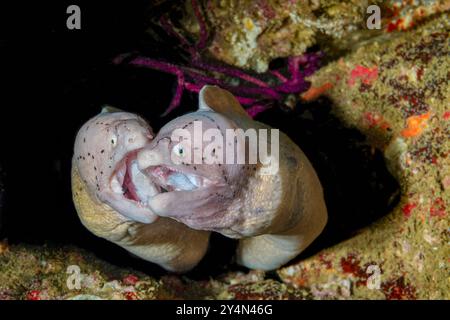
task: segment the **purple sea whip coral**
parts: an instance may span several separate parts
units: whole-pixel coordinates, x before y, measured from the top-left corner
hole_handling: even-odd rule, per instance
[[[134,54],[123,54],[114,59],[114,64],[127,63],[134,66],[148,68],[175,75],[177,79],[177,87],[169,106],[163,114],[164,117],[180,105],[184,90],[198,93],[203,86],[207,84],[219,86],[228,90],[233,93],[241,104],[245,107],[248,114],[252,117],[276,104],[281,103],[291,108],[297,101],[298,94],[307,90],[311,84],[304,79],[318,69],[322,53],[309,53],[299,56],[292,56],[287,58],[285,67],[275,70],[270,70],[262,74],[255,75],[240,69],[217,62],[207,61],[202,54],[208,43],[209,35],[204,16],[197,0],[191,0],[192,7],[199,26],[199,40],[194,44],[190,43],[184,36],[177,31],[167,16],[162,16],[158,22],[167,34],[177,39],[181,46],[188,54],[190,59],[188,64],[181,65]]]

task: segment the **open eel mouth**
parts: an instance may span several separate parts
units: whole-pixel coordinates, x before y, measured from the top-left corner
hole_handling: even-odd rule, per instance
[[[147,176],[143,172],[139,170],[136,158],[137,152],[135,151],[130,153],[121,161],[117,165],[112,175],[110,183],[112,191],[117,194],[122,194],[125,199],[135,202],[146,207],[149,199],[162,191],[160,187],[151,180],[151,176]]]
[[[214,183],[207,178],[203,176],[189,172],[183,171],[165,165],[149,166],[145,170],[146,175],[150,177],[150,180],[155,182],[160,188],[160,192],[183,191],[191,191],[205,187],[206,187]]]
[[[133,220],[146,223],[150,223],[157,217],[153,212],[150,206],[150,202],[161,193],[166,193],[181,191],[194,191],[203,189],[215,184],[210,179],[195,173],[189,172],[189,170],[183,170],[165,165],[157,165],[148,167],[144,169],[140,169],[137,161],[137,151],[133,151],[126,155],[117,165],[114,170],[110,179],[110,188],[114,195],[111,205],[120,213]]]

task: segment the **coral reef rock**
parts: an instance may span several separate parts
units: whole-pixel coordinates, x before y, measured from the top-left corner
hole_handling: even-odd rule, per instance
[[[200,1],[186,0],[182,27],[191,34],[200,37],[203,30],[199,21],[199,7],[203,8],[205,19],[213,36],[208,46],[209,53],[215,58],[229,64],[259,72],[267,71],[269,63],[273,59],[304,54],[307,48],[317,43],[330,52],[343,50],[347,50],[354,44],[379,34],[412,28],[420,21],[432,15],[449,9],[450,4],[449,0],[421,1],[372,1],[370,5],[378,5],[380,9],[380,28],[369,30],[365,24],[372,11],[367,12],[368,3],[364,1],[350,0],[343,1],[333,0],[302,0],[296,1],[262,0],[255,1],[251,0],[240,1],[234,0],[206,0]]]
[[[129,270],[122,270],[105,263],[94,256],[74,247],[63,247],[59,248],[48,246],[41,247],[35,246],[9,246],[3,241],[0,245],[0,300],[11,299],[40,300],[54,299],[97,300],[109,299],[130,300],[164,298],[165,294],[160,288],[160,282],[143,274]]]
[[[392,212],[354,237],[297,264],[283,268],[278,272],[284,282],[300,288],[305,287],[311,288],[317,295],[329,298],[341,297],[387,299],[449,299],[450,287],[449,279],[448,212],[450,205],[450,111],[448,103],[450,99],[450,89],[448,85],[450,78],[449,32],[450,26],[448,14],[443,14],[414,31],[394,33],[388,42],[385,37],[380,41],[373,40],[351,54],[323,68],[312,76],[312,88],[305,94],[308,99],[321,94],[329,98],[334,104],[334,112],[346,124],[363,132],[373,144],[384,152],[387,166],[400,183],[402,196],[399,204]]]
[[[9,246],[4,240],[0,245],[0,300],[22,299],[27,300],[136,300],[161,299],[304,299],[309,297],[309,290],[294,288],[274,280],[264,279],[264,272],[252,271],[248,273],[229,273],[216,279],[197,281],[171,274],[162,276],[157,279],[131,269],[115,267],[76,247],[68,247],[15,245]]]

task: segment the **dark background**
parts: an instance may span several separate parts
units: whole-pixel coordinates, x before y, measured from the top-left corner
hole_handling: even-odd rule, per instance
[[[7,238],[11,244],[18,243],[59,245],[64,244],[82,247],[115,264],[158,273],[164,272],[150,263],[132,258],[122,249],[92,235],[80,223],[71,200],[70,171],[73,143],[78,128],[106,104],[143,115],[157,131],[165,121],[196,107],[196,95],[185,94],[180,109],[166,118],[159,117],[169,104],[175,87],[174,77],[155,71],[112,65],[111,60],[120,53],[137,51],[149,56],[175,62],[181,58],[174,43],[156,31],[162,37],[156,41],[144,31],[152,25],[149,18],[167,6],[149,7],[150,1],[96,1],[62,1],[0,5],[0,144],[0,167],[4,173],[5,192],[0,220],[0,239]],[[395,194],[398,187],[385,168],[382,156],[379,152],[372,153],[363,136],[354,130],[345,128],[331,114],[332,107],[330,102],[324,100],[308,105],[300,105],[293,111],[274,109],[261,114],[258,119],[284,131],[303,149],[315,167],[323,184],[330,218],[325,232],[300,258],[349,237],[360,228],[367,225],[388,212],[396,202]],[[235,266],[231,264],[235,242],[215,234],[208,255],[191,276],[198,277],[214,275]],[[81,7],[81,30],[67,30],[66,25],[66,7],[75,3]]]

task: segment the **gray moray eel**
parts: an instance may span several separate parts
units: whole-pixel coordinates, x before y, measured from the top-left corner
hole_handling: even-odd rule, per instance
[[[96,235],[115,243],[141,258],[157,264],[170,271],[183,272],[190,270],[202,259],[207,249],[210,232],[194,230],[172,219],[160,217],[154,214],[147,204],[149,198],[160,192],[161,188],[138,170],[136,160],[137,152],[151,141],[154,136],[152,130],[145,120],[134,114],[111,109],[104,108],[102,112],[85,123],[79,131],[76,138],[72,166],[72,190],[74,203],[80,219],[84,226]]]
[[[279,141],[278,170],[272,174],[267,174],[267,161],[261,161],[251,164],[249,160],[251,146],[249,142],[239,143],[240,139],[225,139],[227,129],[267,129],[271,128],[250,118],[234,96],[227,91],[214,86],[204,86],[200,92],[198,110],[175,119],[166,124],[152,141],[139,151],[136,156],[139,169],[159,185],[164,191],[153,196],[147,202],[149,208],[157,215],[172,218],[194,229],[214,231],[229,237],[240,239],[237,254],[238,263],[252,269],[274,270],[295,257],[309,245],[322,231],[327,221],[327,211],[320,182],[311,164],[297,145],[281,132],[275,138],[267,132],[269,146],[274,138]],[[195,127],[200,123],[203,134],[209,129],[219,130],[224,140],[220,143],[214,139],[195,134]],[[226,160],[228,150],[224,152],[226,144],[231,145],[236,154],[229,158],[235,160],[230,162]],[[247,152],[245,163],[239,164],[236,160],[238,154]],[[211,158],[219,159],[211,164]],[[270,159],[271,155],[264,160]]]

